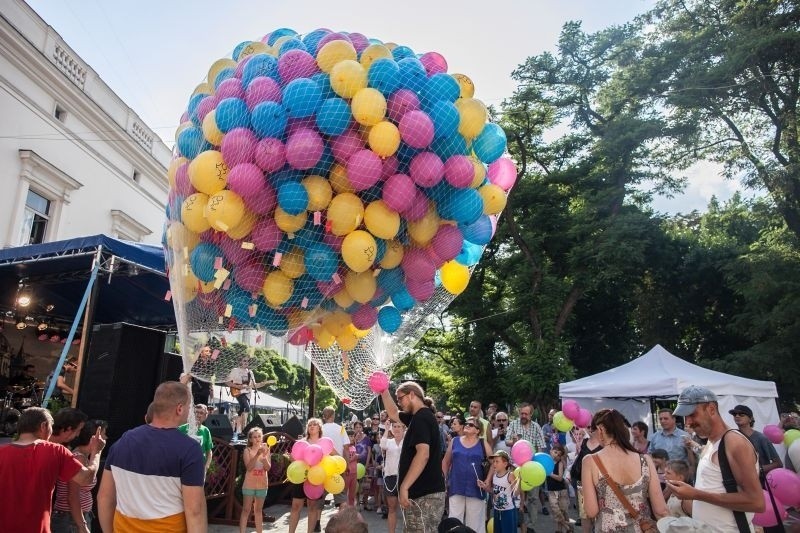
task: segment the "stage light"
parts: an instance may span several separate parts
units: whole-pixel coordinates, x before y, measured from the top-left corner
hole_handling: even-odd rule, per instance
[[[56,305],[50,304],[48,304],[45,308],[46,312],[48,312],[48,313],[54,310],[55,306]]]
[[[48,330],[49,325],[46,320],[42,319],[41,318],[37,328],[40,331],[45,331],[47,328]]]
[[[24,330],[27,326],[26,322],[25,322],[24,318],[20,317],[16,317],[16,329],[20,330]]]
[[[31,301],[31,296],[27,294],[23,294],[18,297],[17,302],[18,306],[22,307],[26,307],[30,305]]]

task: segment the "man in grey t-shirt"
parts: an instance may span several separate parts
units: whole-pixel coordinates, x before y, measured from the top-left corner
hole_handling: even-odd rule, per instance
[[[782,467],[782,462],[777,453],[773,445],[764,434],[753,429],[754,421],[754,416],[752,411],[747,405],[737,405],[728,412],[733,416],[736,424],[740,432],[744,434],[751,442],[756,450],[761,470],[765,474],[774,469]]]

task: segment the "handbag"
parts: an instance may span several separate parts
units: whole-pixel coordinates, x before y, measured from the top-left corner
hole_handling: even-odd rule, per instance
[[[623,505],[628,513],[638,524],[643,533],[658,533],[657,525],[655,520],[649,517],[640,516],[640,513],[634,509],[627,497],[623,494],[619,486],[609,475],[602,461],[597,455],[593,455],[592,458],[607,481],[610,487],[618,499]]]

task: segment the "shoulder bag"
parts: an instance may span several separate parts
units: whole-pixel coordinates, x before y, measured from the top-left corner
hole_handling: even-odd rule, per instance
[[[628,513],[638,524],[643,533],[658,533],[656,521],[649,517],[642,517],[633,507],[629,500],[622,492],[619,486],[609,475],[601,459],[596,455],[591,456],[607,481],[610,487],[618,499],[623,505]]]

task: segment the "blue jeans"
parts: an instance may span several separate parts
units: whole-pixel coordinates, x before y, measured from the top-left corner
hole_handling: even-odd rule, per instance
[[[75,533],[81,531],[75,523],[70,512],[66,511],[61,511],[53,510],[51,516],[51,533]],[[93,514],[90,510],[83,512],[84,519],[90,531],[92,526]]]

